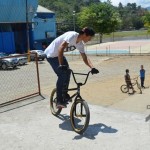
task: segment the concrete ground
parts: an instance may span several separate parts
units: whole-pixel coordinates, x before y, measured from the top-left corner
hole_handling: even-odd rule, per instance
[[[1,134],[0,143],[0,150],[59,150],[84,150],[82,149],[90,150],[92,149],[97,150],[101,149],[102,150],[146,150],[150,149],[150,123],[148,119],[148,113],[142,114],[130,112],[109,108],[93,105],[89,105],[90,109],[91,117],[89,127],[83,135],[80,135],[74,132],[71,127],[69,114],[70,112],[70,104],[67,109],[63,109],[62,113],[58,118],[52,115],[49,108],[49,97],[45,96],[43,97],[39,96],[10,106],[4,107],[0,109],[0,136]],[[150,88],[145,93],[145,98],[149,99]],[[135,95],[132,99],[136,99],[138,96]],[[146,119],[148,120],[146,123]]]
[[[0,150],[70,150],[92,150],[139,150],[150,150],[150,143],[149,145],[150,138],[150,108],[150,103],[149,99],[150,95],[150,88],[144,89],[142,94],[137,94],[129,96],[124,96],[124,99],[117,99],[114,103],[110,103],[106,105],[100,106],[89,103],[90,112],[91,116],[89,126],[85,133],[82,135],[75,133],[72,129],[70,122],[70,111],[71,103],[66,110],[64,109],[59,117],[56,117],[51,114],[49,106],[49,91],[54,88],[55,84],[56,78],[54,74],[50,74],[50,69],[46,65],[46,63],[41,64],[40,73],[43,72],[41,79],[41,84],[42,92],[43,96],[37,96],[21,102],[4,107],[0,108]],[[97,63],[97,67],[98,66],[102,73],[98,75],[98,81],[97,77],[89,79],[89,83],[95,82],[92,84],[86,84],[90,86],[90,89],[94,89],[95,83],[99,83],[107,75],[108,77],[113,75],[111,71],[120,72],[118,65],[112,69],[113,60],[106,65],[100,66],[101,62]],[[73,62],[70,63],[74,69],[77,67],[79,71],[83,68],[77,66],[80,61],[75,63]],[[124,70],[119,74],[123,75],[126,62],[120,65],[121,70]],[[84,92],[86,98],[86,95],[93,100],[90,96],[93,90],[86,89],[90,93]],[[113,98],[113,93],[110,92],[109,99]],[[149,66],[147,65],[146,69],[148,75],[149,71]],[[143,59],[139,60],[135,62],[140,64]],[[100,97],[97,92],[93,97]],[[98,60],[94,58],[96,63]],[[134,70],[135,66],[133,66],[132,70]],[[45,67],[48,69],[45,71]],[[120,91],[119,87],[117,91]],[[97,100],[101,101],[100,98]],[[116,84],[116,79],[114,83]],[[149,64],[149,61],[146,62]],[[112,68],[111,70],[109,66]]]

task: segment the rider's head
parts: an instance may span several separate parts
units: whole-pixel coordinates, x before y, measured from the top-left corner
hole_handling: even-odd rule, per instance
[[[126,69],[126,73],[129,73],[129,69]]]
[[[80,36],[82,36],[82,40],[86,43],[86,42],[90,41],[95,34],[95,33],[93,29],[88,27],[86,27],[82,29],[79,33]]]

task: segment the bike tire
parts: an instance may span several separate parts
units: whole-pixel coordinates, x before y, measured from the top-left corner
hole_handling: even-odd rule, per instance
[[[58,116],[60,113],[62,109],[63,108],[59,108],[59,110],[56,106],[57,102],[56,92],[56,88],[55,87],[51,93],[50,100],[50,109],[52,114],[56,116]]]
[[[88,105],[86,101],[82,99],[77,99],[79,100],[76,100],[73,104],[71,108],[70,115],[71,125],[74,131],[79,134],[83,134],[87,128],[89,124],[90,118],[90,113]],[[81,123],[81,122],[85,117],[85,121],[84,121],[83,125],[77,123]],[[81,120],[78,118],[76,117],[81,117],[82,120]],[[80,109],[79,111],[77,110],[78,108],[76,107],[80,107],[79,110]],[[78,113],[80,114],[77,114]],[[86,114],[83,114],[84,113]]]
[[[127,85],[122,85],[120,88],[120,89],[123,93],[127,93],[129,91],[127,87]]]
[[[140,84],[138,82],[137,86],[140,91],[140,94],[142,94],[142,90]]]

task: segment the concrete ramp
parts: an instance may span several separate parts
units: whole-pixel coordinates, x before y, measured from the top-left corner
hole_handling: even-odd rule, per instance
[[[69,118],[70,110],[70,106],[66,109],[64,109],[59,117],[54,117],[51,113],[49,109],[49,99],[47,96],[46,98],[29,104],[20,104],[20,106],[17,106],[18,104],[11,105],[12,108],[8,107],[5,107],[5,111],[1,109],[0,118],[0,136],[1,134],[0,143],[0,150],[64,150],[122,150],[150,150],[150,122],[145,120],[147,116],[143,114],[134,113],[123,111],[118,110],[111,108],[106,108],[98,106],[89,105],[90,109],[91,117],[89,126],[87,130],[83,135],[79,135],[72,130],[70,123],[70,116]]]

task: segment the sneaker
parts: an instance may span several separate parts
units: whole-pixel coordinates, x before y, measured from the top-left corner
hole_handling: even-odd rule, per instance
[[[64,103],[57,103],[56,107],[57,105],[57,108],[67,108],[66,104]]]

